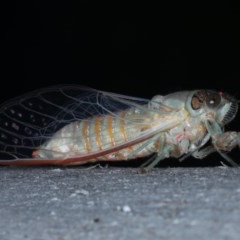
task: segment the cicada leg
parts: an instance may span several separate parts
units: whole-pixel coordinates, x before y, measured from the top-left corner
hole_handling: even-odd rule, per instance
[[[234,162],[231,158],[224,153],[224,152],[228,152],[232,150],[234,148],[238,146],[240,147],[240,132],[233,131],[223,132],[220,126],[214,121],[206,121],[205,124],[208,131],[212,139],[212,144],[213,146],[219,154],[233,166],[239,166],[238,164]]]
[[[240,147],[240,133],[238,132],[233,131],[230,131],[226,132],[220,133],[214,136],[212,140],[213,145],[218,149],[222,151],[226,151],[227,152],[231,151],[232,149],[238,146]]]
[[[225,152],[229,152],[230,151],[237,146],[240,147],[240,134],[239,132],[231,131],[227,131],[229,132],[225,132],[217,134],[213,137],[212,142],[215,147],[222,157],[223,157],[233,166],[239,166],[238,164],[234,162],[231,158],[224,153]],[[224,152],[222,152],[223,150]]]
[[[166,143],[164,135],[160,135],[158,140],[158,144],[159,148],[157,154],[148,159],[146,162],[141,165],[142,170],[144,168],[146,169],[144,170],[149,170],[156,166],[157,164],[167,156],[169,152],[169,147],[164,143]]]
[[[216,149],[212,146],[208,146],[199,150],[197,150],[190,154],[195,158],[200,159],[206,158],[205,157],[214,152],[216,152]]]

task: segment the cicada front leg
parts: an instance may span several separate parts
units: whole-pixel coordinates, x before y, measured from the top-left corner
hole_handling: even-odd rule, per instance
[[[227,131],[229,132],[225,132],[217,134],[212,138],[212,142],[213,144],[216,148],[217,149],[221,151],[229,152],[234,148],[238,146],[240,147],[240,132],[232,131]]]
[[[206,147],[205,147],[201,149],[195,151],[191,154],[194,158],[201,159],[205,158],[206,157],[212,153],[216,152],[216,149],[212,146],[208,146]],[[184,156],[181,160],[185,159],[185,158]]]
[[[203,159],[204,158],[212,153],[217,152],[215,151],[222,152],[229,152],[234,148],[238,146],[240,147],[240,133],[232,131],[228,131],[230,132],[226,132],[215,134],[212,138],[212,145],[210,146],[205,147],[196,151],[192,153],[192,156],[199,159]]]
[[[212,137],[212,145],[198,150],[192,153],[192,156],[199,159],[203,159],[204,158],[210,154],[216,151],[226,160],[231,164],[229,165],[236,167],[240,167],[240,165],[231,159],[225,152],[229,152],[234,148],[238,146],[240,147],[240,132],[230,131],[228,132],[224,132],[216,134]]]

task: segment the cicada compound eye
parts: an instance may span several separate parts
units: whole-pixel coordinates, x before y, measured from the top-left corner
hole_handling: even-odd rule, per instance
[[[193,110],[197,110],[201,108],[206,99],[207,93],[206,95],[206,91],[199,91],[195,93],[192,98],[191,102],[191,106]]]
[[[191,105],[193,110],[197,110],[200,109],[205,103],[209,108],[213,108],[218,107],[221,101],[221,95],[216,92],[203,90],[195,93],[192,98]]]
[[[220,94],[219,94],[215,92],[208,92],[207,98],[206,99],[206,103],[209,108],[214,108],[218,107],[221,101],[221,97]]]

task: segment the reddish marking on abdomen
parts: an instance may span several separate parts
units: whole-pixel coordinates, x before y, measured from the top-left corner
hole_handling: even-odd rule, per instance
[[[181,133],[176,136],[176,140],[178,140],[178,141],[182,139],[183,138],[183,134]]]

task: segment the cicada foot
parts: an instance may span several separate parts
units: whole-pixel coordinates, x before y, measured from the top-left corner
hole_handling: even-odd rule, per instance
[[[196,151],[192,153],[192,155],[194,158],[201,159],[205,158],[207,156],[212,153],[216,151],[216,149],[212,146],[208,146],[204,148]]]
[[[216,148],[217,149],[221,151],[229,152],[230,151],[234,148],[238,146],[240,146],[240,133],[238,132],[232,131],[228,131],[230,132],[225,132],[218,134],[213,137],[212,142],[213,144]]]

